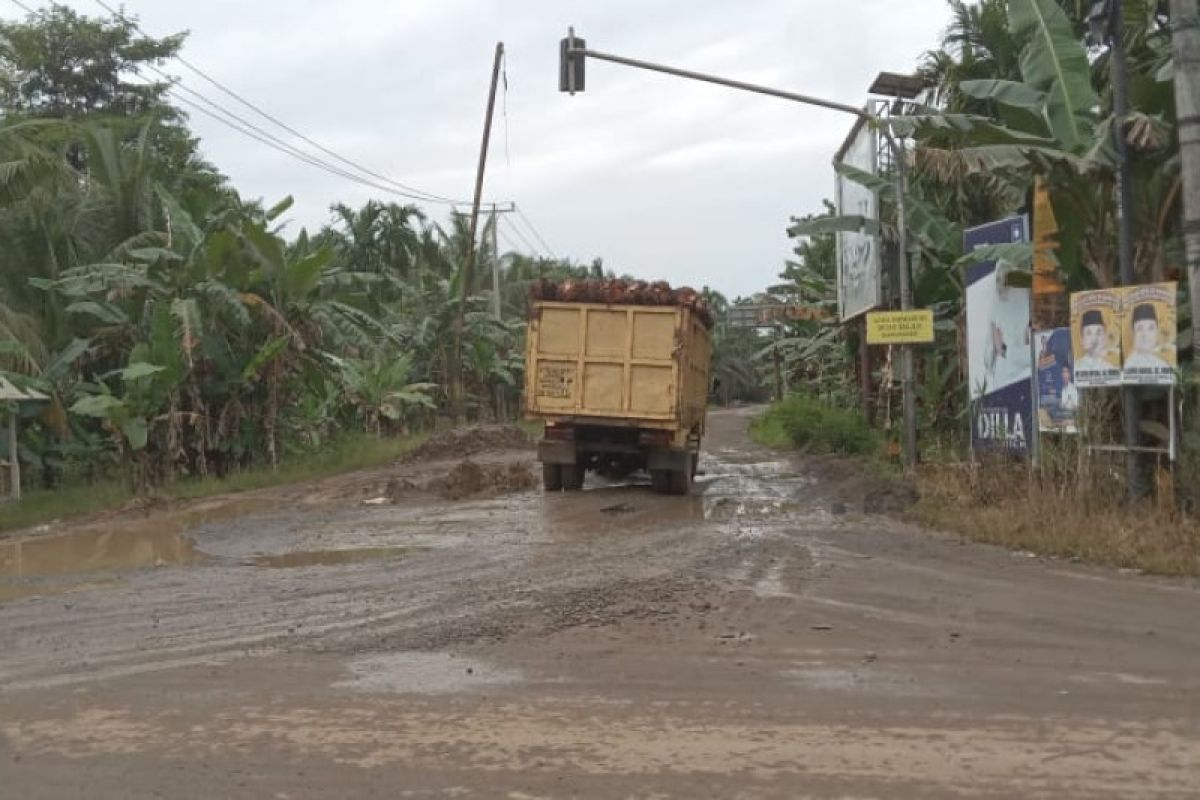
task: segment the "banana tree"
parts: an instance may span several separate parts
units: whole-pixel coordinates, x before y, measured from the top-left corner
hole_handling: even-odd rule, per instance
[[[1062,277],[1070,289],[1112,285],[1115,279],[1113,190],[1115,169],[1113,126],[1120,125],[1134,156],[1135,182],[1139,202],[1133,211],[1140,221],[1139,271],[1146,280],[1162,273],[1163,225],[1144,224],[1162,219],[1177,193],[1178,165],[1170,150],[1173,108],[1168,88],[1142,72],[1132,80],[1134,111],[1126,120],[1112,118],[1110,98],[1096,91],[1097,74],[1080,39],[1077,25],[1054,0],[1008,0],[1008,28],[1014,40],[1024,42],[1019,58],[1020,80],[1000,77],[959,82],[956,91],[996,111],[996,116],[932,113],[894,120],[899,132],[918,140],[917,166],[945,184],[979,176],[998,176],[1011,185],[1028,188],[1035,173],[1046,178],[1060,231],[1058,241]],[[1157,72],[1154,58],[1147,56],[1143,64]]]
[[[330,354],[325,355],[340,367],[345,390],[362,416],[365,431],[376,436],[383,436],[385,422],[398,426],[402,432],[406,432],[413,412],[420,409],[435,409],[436,405],[431,394],[436,385],[428,382],[411,382],[412,360],[407,354],[396,357],[378,354],[369,359],[342,359]]]

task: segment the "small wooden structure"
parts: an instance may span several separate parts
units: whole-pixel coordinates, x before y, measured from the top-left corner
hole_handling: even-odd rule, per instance
[[[48,400],[47,396],[35,390],[19,388],[0,375],[0,400],[8,409],[8,462],[10,498],[15,501],[20,500],[21,492],[20,466],[18,448],[18,426],[20,403],[44,401]]]

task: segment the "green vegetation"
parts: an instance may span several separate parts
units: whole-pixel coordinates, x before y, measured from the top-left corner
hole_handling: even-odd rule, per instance
[[[805,394],[793,394],[774,404],[751,423],[751,434],[756,440],[773,447],[796,447],[810,452],[868,456],[880,454],[882,442],[878,433],[869,427],[857,411],[831,405],[814,396]]]
[[[603,274],[601,262],[586,265],[493,252],[485,229],[478,263],[500,262],[505,322],[491,316],[490,269],[478,269],[467,289],[461,350],[453,333],[463,287],[468,231],[462,214],[441,225],[413,206],[371,200],[358,209],[335,204],[331,225],[286,234],[290,197],[269,204],[241,197],[217,168],[202,159],[184,113],[172,105],[167,85],[130,80],[180,52],[184,35],[149,40],[125,17],[89,18],[56,4],[17,22],[0,24],[0,246],[6,259],[0,274],[0,376],[49,396],[49,403],[22,406],[20,443],[29,511],[3,510],[9,520],[52,501],[66,512],[122,496],[108,485],[117,479],[133,494],[256,485],[264,465],[283,479],[301,477],[323,459],[348,467],[357,463],[343,447],[357,448],[368,460],[374,447],[343,436],[354,430],[384,442],[427,428],[446,413],[453,366],[461,363],[467,417],[490,420],[517,406],[521,384],[524,300],[531,281]]]
[[[351,434],[329,443],[313,453],[297,453],[289,457],[275,469],[263,466],[221,478],[214,477],[179,480],[157,492],[153,496],[170,499],[192,499],[265,488],[326,477],[344,472],[386,465],[420,444],[425,438],[423,434],[399,438],[380,438],[364,434]],[[0,532],[120,507],[134,500],[135,495],[127,484],[116,480],[31,491],[17,504],[0,504]]]
[[[962,230],[1014,214],[1032,213],[1034,182],[1045,185],[1058,227],[1049,260],[1063,291],[1033,301],[1033,324],[1040,330],[1067,324],[1067,293],[1115,285],[1118,273],[1115,135],[1123,136],[1130,152],[1136,283],[1179,281],[1179,340],[1185,348],[1194,340],[1195,320],[1189,304],[1182,236],[1181,171],[1171,56],[1172,21],[1165,3],[1125,2],[1124,26],[1132,111],[1125,119],[1114,118],[1109,52],[1086,42],[1091,4],[1066,0],[948,0],[950,21],[940,47],[921,56],[919,70],[930,89],[888,123],[907,143],[909,174],[906,226],[915,306],[934,310],[936,342],[918,350],[917,385],[919,436],[926,465],[917,471],[922,500],[916,512],[922,521],[1007,546],[1172,574],[1200,574],[1200,532],[1195,515],[1200,479],[1200,439],[1193,431],[1183,437],[1184,454],[1175,475],[1159,464],[1154,501],[1130,505],[1122,482],[1123,464],[1096,454],[1055,458],[1048,444],[1039,466],[963,463],[969,397],[965,358],[965,269],[978,259],[1002,257],[1014,267],[1010,285],[1030,285],[1035,246],[1021,245],[963,255]],[[827,422],[823,407],[862,408],[856,327],[827,319],[793,321],[773,344],[787,385],[803,386],[826,403],[790,398],[755,423],[755,435],[770,444],[811,446],[815,439],[840,437],[840,424]],[[790,232],[801,244],[771,295],[819,314],[836,303],[834,232],[861,227],[857,218],[838,218],[828,203],[822,212],[794,220]],[[868,376],[874,392],[866,414],[878,430],[896,430],[901,408],[896,362],[876,348]],[[884,270],[895,269],[898,225],[893,177],[887,165],[879,176],[839,166],[840,173],[878,192]],[[1097,391],[1084,410],[1089,438],[1095,442],[1121,441],[1121,414],[1112,394]],[[1168,413],[1162,393],[1143,392],[1142,419],[1163,421]],[[1141,431],[1146,445],[1166,445],[1164,424],[1146,424]],[[1189,383],[1197,381],[1185,349],[1179,353]]]
[[[963,350],[965,269],[977,256],[962,254],[963,229],[1031,210],[1034,181],[1045,184],[1058,225],[1054,266],[1065,293],[1034,305],[1034,323],[1040,329],[1066,324],[1066,292],[1114,285],[1117,274],[1114,121],[1108,56],[1084,43],[1090,4],[1051,0],[950,0],[950,22],[941,47],[921,56],[919,70],[931,88],[901,115],[891,117],[891,128],[909,141],[908,243],[915,305],[936,312],[936,342],[920,349],[917,380],[922,443],[958,438],[966,426],[968,389]],[[1180,171],[1170,54],[1170,20],[1162,3],[1127,3],[1126,34],[1133,112],[1124,124],[1133,168],[1137,282],[1179,280],[1180,341],[1189,342],[1190,321],[1181,234]],[[855,326],[844,326],[831,317],[824,322],[795,321],[779,342],[788,385],[808,385],[836,403],[861,404]],[[798,259],[790,264],[771,294],[818,312],[836,307],[834,232],[859,225],[855,219],[839,219],[827,203],[824,211],[795,220],[790,232],[799,239]],[[869,416],[881,427],[895,425],[900,408],[894,364],[885,364],[879,350],[871,369],[874,394]],[[844,167],[843,172],[880,194],[884,262],[895,264],[896,229],[894,185],[890,173],[872,177]],[[1013,282],[1029,281],[1034,246],[1006,247],[1004,257],[1015,266]],[[1161,418],[1166,410],[1149,402],[1144,417]]]

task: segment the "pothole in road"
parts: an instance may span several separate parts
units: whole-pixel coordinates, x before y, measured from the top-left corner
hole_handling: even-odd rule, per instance
[[[375,561],[396,560],[410,553],[412,548],[404,547],[372,547],[370,548],[302,551],[279,554],[258,555],[243,561],[243,565],[270,568],[297,568],[319,566],[336,566]]]
[[[334,688],[366,692],[412,693],[419,694],[442,694],[464,692],[491,686],[515,684],[523,680],[523,675],[517,670],[503,668],[483,662],[454,656],[444,653],[401,652],[364,657],[351,662],[348,666],[351,677],[333,684]]]
[[[58,593],[74,589],[117,584],[115,580],[106,582],[86,581],[80,577],[99,572],[119,572],[145,568],[172,566],[205,561],[205,555],[196,550],[192,542],[168,525],[154,528],[129,528],[116,531],[87,531],[0,542],[0,600],[36,594]]]

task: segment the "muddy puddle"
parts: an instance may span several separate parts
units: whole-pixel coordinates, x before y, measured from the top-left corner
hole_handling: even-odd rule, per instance
[[[119,584],[115,579],[96,580],[86,577],[97,573],[108,573],[195,563],[205,559],[192,542],[170,526],[109,531],[87,531],[0,542],[0,601],[35,594],[58,593]]]
[[[98,532],[90,531],[4,542],[0,542],[0,579],[79,574],[103,571],[117,571],[191,563],[204,558],[187,538],[168,527],[155,529],[138,529]]]
[[[321,566],[335,566],[377,561],[397,560],[409,554],[413,548],[405,547],[369,547],[371,548],[303,551],[278,554],[260,555],[244,560],[242,565],[269,568],[297,568]]]

